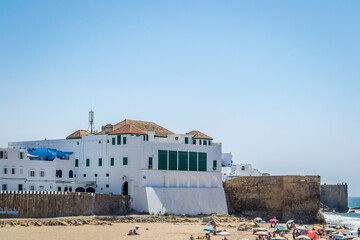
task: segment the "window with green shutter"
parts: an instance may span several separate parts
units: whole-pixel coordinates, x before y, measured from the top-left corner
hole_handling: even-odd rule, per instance
[[[213,168],[215,168],[216,170],[217,166],[217,160],[213,160]]]
[[[79,165],[79,160],[77,159],[75,159],[75,167],[78,167]]]
[[[189,152],[189,170],[192,171],[197,171],[197,152]]]
[[[111,163],[110,161],[112,167],[113,165],[114,167],[114,158],[111,158]]]
[[[148,159],[148,167],[151,168],[152,168],[153,160],[152,156],[151,158],[150,156]]]
[[[169,151],[169,170],[177,170],[177,151]]]
[[[167,151],[165,150],[158,150],[158,169],[161,170],[167,170]]]
[[[207,171],[207,153],[200,153],[202,152],[198,153],[198,171]]]
[[[86,166],[89,167],[90,165],[90,159],[86,159]]]
[[[129,158],[125,157],[123,159],[123,165],[128,165],[128,159]]]
[[[188,144],[188,137],[185,137],[185,144]]]
[[[114,136],[112,139],[112,145],[115,145],[116,140]]]
[[[203,140],[204,145],[207,145],[207,141],[205,140]]]
[[[196,140],[194,138],[193,142],[194,146],[196,144]]]
[[[126,144],[126,139],[127,141],[126,137],[123,137],[123,144]]]
[[[98,161],[98,165],[101,166],[102,166],[102,158],[99,158]]]
[[[121,143],[121,135],[117,135],[117,145],[120,145]]]
[[[202,140],[200,138],[199,142],[199,145],[202,145]]]
[[[188,170],[188,152],[180,151],[179,152],[179,166],[178,170],[182,170],[184,171]]]

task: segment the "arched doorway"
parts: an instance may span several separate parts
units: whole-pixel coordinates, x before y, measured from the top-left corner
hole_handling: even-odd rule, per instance
[[[128,195],[128,183],[126,180],[123,184],[122,189],[122,195]]]
[[[91,187],[88,187],[86,190],[86,192],[89,192],[94,193],[95,191],[95,189]]]
[[[85,189],[81,187],[79,187],[75,189],[75,192],[85,192]]]

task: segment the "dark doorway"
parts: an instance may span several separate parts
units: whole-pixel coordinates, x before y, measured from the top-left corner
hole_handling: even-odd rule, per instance
[[[68,191],[68,187],[65,187],[64,190],[65,192]]]
[[[21,191],[23,190],[23,185],[22,184],[18,184],[18,190]]]
[[[128,195],[128,183],[126,180],[123,184],[122,189],[122,195]]]
[[[79,187],[75,189],[75,192],[85,192],[85,189],[81,187]]]
[[[61,187],[58,187],[58,191],[61,191]]]
[[[89,192],[94,193],[95,191],[95,189],[91,187],[90,187],[86,189],[86,192]]]

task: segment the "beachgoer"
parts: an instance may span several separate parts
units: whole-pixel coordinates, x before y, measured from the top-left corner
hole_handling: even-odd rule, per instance
[[[194,240],[194,238],[192,234],[190,237],[190,240]]]
[[[133,231],[131,229],[128,234],[129,235],[133,235]]]
[[[358,232],[358,237],[360,237],[360,228],[358,228],[357,234]]]
[[[137,235],[138,234],[134,228],[133,233],[135,235]]]

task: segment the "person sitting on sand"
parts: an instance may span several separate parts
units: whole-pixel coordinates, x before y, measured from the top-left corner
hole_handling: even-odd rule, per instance
[[[194,238],[192,234],[190,237],[190,240],[194,240]]]
[[[133,231],[131,229],[128,234],[129,235],[133,235]]]
[[[138,235],[138,232],[137,234],[136,229],[134,229],[133,232],[134,235]]]

